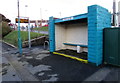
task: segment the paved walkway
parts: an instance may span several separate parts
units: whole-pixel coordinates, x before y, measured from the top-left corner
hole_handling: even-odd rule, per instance
[[[10,65],[12,65],[14,68],[17,74],[20,78],[22,81],[40,81],[34,77],[26,68],[23,68],[25,67],[21,65],[13,56],[10,56],[7,54],[3,56],[9,61]]]
[[[24,48],[23,51],[23,56],[21,57],[19,57],[18,50],[7,45],[3,43],[2,56],[4,58],[2,63],[6,63],[4,68],[8,70],[5,70],[5,73],[1,72],[3,73],[3,81],[11,81],[9,80],[18,81],[39,81],[40,83],[49,82],[54,82],[61,81],[59,82],[70,81],[79,81],[85,83],[83,82],[90,81],[111,81],[116,81],[118,82],[120,78],[120,68],[109,65],[105,65],[97,67],[89,64],[85,64],[78,61],[67,58],[62,56],[49,54],[50,53],[46,50],[43,50],[43,46],[32,47],[31,50],[27,48]],[[9,78],[10,77],[12,78]],[[10,79],[7,79],[8,78]]]
[[[14,68],[5,57],[2,57],[3,62],[2,63],[2,72],[1,70],[2,76],[2,81],[22,81],[19,77],[15,69]]]

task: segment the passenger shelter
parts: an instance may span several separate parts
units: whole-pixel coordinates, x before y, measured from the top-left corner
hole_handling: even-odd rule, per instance
[[[103,52],[103,29],[107,27],[111,27],[111,15],[108,10],[100,6],[96,5],[93,5],[88,7],[88,13],[86,13],[69,17],[68,17],[57,19],[53,17],[50,17],[49,20],[49,33],[50,51],[54,54],[61,55],[87,63],[89,62],[92,63],[96,64],[97,66],[101,64],[102,64]],[[88,57],[84,59],[84,55],[83,53],[82,58],[75,56],[71,56],[71,55],[75,55],[71,53],[74,52],[76,52],[77,56],[78,55],[83,52],[87,54],[85,56]],[[71,51],[70,55],[69,55],[65,54],[69,51],[66,51],[66,53],[62,53],[61,54],[62,50],[67,50],[65,49],[69,49],[74,51]]]

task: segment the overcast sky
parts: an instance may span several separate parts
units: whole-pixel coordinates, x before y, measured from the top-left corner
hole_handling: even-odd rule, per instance
[[[97,4],[106,8],[111,12],[112,12],[112,8],[113,0],[19,0],[20,2],[20,16],[29,17],[30,17],[31,20],[37,20],[41,19],[40,8],[42,11],[42,17],[43,19],[47,19],[51,16],[58,17],[65,17],[72,16],[84,13],[87,13],[87,7],[94,4]],[[0,5],[0,13],[4,15],[8,18],[14,23],[15,22],[15,18],[16,18],[18,14],[17,11],[17,0],[0,0],[1,4]],[[116,2],[120,1],[120,0],[116,0]],[[25,5],[28,5],[28,7],[25,7]],[[117,5],[118,7],[118,4]]]

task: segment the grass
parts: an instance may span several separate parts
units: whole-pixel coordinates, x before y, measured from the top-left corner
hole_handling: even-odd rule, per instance
[[[33,28],[33,30],[42,31],[48,31],[48,27],[40,27],[36,28]]]
[[[18,46],[18,31],[14,31],[10,33],[2,39],[4,40],[4,41],[14,45],[17,46]],[[22,42],[29,40],[28,39],[28,32],[26,31],[21,31],[21,38]],[[31,38],[32,39],[42,36],[47,36],[44,34],[37,33],[33,32],[30,32]]]

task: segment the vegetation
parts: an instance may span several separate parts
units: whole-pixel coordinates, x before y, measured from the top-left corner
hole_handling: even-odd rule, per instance
[[[36,28],[33,28],[33,30],[42,31],[48,31],[48,27],[40,27]]]
[[[9,21],[10,22],[12,21],[8,19],[2,14],[0,14],[0,39],[1,39],[10,32],[12,31],[10,27],[8,25]]]
[[[3,21],[3,22],[7,22],[8,23],[12,21],[8,19],[2,14],[0,14],[0,22]]]
[[[12,31],[10,27],[9,27],[7,22],[2,22],[1,26],[2,24],[2,29],[1,27],[2,31],[2,33],[1,31],[2,35],[2,37],[6,36],[8,33]],[[0,35],[1,35],[1,34],[0,34]]]
[[[10,33],[6,36],[5,36],[3,40],[6,42],[7,42],[16,46],[18,46],[18,31],[14,31]],[[21,38],[22,42],[29,40],[28,39],[28,32],[26,31],[21,31]],[[33,32],[30,32],[31,38],[32,39],[42,36],[47,36],[44,34],[37,33]]]

